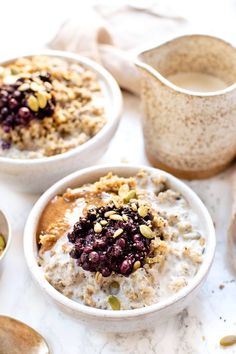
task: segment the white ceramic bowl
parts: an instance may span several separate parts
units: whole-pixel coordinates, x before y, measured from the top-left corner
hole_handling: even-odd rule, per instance
[[[2,234],[5,240],[6,244],[6,246],[4,250],[0,256],[0,268],[2,264],[2,262],[5,256],[8,251],[10,245],[11,239],[11,227],[7,217],[1,210],[0,213],[0,234]]]
[[[178,179],[167,173],[153,168],[141,166],[131,166],[117,165],[115,166],[105,166],[88,168],[72,174],[58,182],[45,192],[39,199],[34,206],[29,216],[25,227],[24,236],[24,250],[27,263],[33,278],[40,287],[62,310],[81,321],[99,330],[112,331],[118,331],[122,332],[139,330],[156,325],[166,320],[181,311],[196,295],[203,284],[208,273],[213,260],[215,247],[215,234],[213,224],[210,216],[206,208],[196,194],[186,185]],[[206,248],[203,262],[197,274],[191,282],[184,288],[174,295],[165,300],[153,305],[138,309],[117,311],[97,309],[80,304],[64,296],[49,284],[46,280],[42,271],[37,263],[37,258],[38,250],[36,240],[36,232],[39,219],[42,212],[53,196],[64,192],[67,187],[76,187],[89,182],[93,182],[108,172],[111,171],[119,175],[127,177],[136,174],[142,167],[147,170],[167,177],[171,187],[181,192],[188,201],[199,217],[206,239]]]
[[[37,159],[16,159],[0,157],[0,180],[10,185],[14,189],[19,191],[36,193],[45,191],[51,185],[61,178],[77,170],[91,165],[103,155],[107,148],[112,137],[117,129],[122,109],[122,96],[118,85],[113,77],[101,66],[90,59],[74,54],[67,52],[47,50],[49,51],[30,53],[24,57],[30,57],[36,55],[44,55],[58,57],[70,61],[80,63],[89,68],[96,73],[102,88],[103,93],[105,96],[105,107],[108,121],[105,125],[95,136],[85,143],[65,153]],[[2,65],[16,60],[16,58],[12,58],[0,63]]]

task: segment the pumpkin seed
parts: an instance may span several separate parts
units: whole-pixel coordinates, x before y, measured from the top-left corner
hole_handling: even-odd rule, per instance
[[[133,204],[132,202],[131,207],[133,211],[137,211],[138,209],[136,204],[134,202]]]
[[[97,233],[101,233],[102,231],[102,225],[101,224],[97,222],[94,226],[94,231]]]
[[[229,335],[227,336],[226,336],[222,338],[221,337],[220,344],[220,345],[225,346],[230,346],[234,344],[236,344],[236,335]]]
[[[123,221],[123,219],[121,215],[117,214],[113,214],[108,217],[112,220],[120,221]]]
[[[36,97],[32,95],[30,95],[27,101],[29,107],[32,111],[37,112],[39,108],[38,101]]]
[[[110,217],[110,215],[117,213],[114,211],[109,211],[105,213],[104,216],[106,217]]]
[[[45,108],[47,104],[47,97],[44,92],[37,92],[37,94],[38,104],[41,109]]]
[[[33,77],[32,80],[38,84],[40,85],[41,88],[42,86],[42,80],[41,80],[37,77]]]
[[[120,201],[119,197],[115,197],[115,195],[112,199],[113,202],[116,208],[119,208],[120,204],[119,201]]]
[[[101,273],[100,272],[96,272],[95,277],[96,282],[99,283],[100,283],[103,277]]]
[[[119,299],[115,296],[113,295],[109,295],[108,299],[108,303],[109,303],[113,311],[114,310],[120,310],[120,303]]]
[[[114,239],[115,238],[122,234],[123,233],[123,229],[122,228],[118,228],[120,229],[117,229],[113,235]]]
[[[133,269],[134,271],[140,268],[141,266],[141,262],[140,261],[136,261],[133,265]]]
[[[16,68],[11,68],[11,73],[12,75],[16,75],[19,74],[19,70]]]
[[[116,281],[114,281],[110,284],[109,289],[112,295],[117,295],[120,289],[120,284]]]
[[[1,235],[0,236],[0,251],[1,253],[4,249],[6,245],[4,237]]]
[[[128,217],[125,213],[124,215],[122,215],[124,221],[127,222],[128,222]]]
[[[118,195],[122,198],[124,198],[127,194],[129,192],[129,188],[128,184],[124,184],[119,188]]]
[[[140,225],[139,229],[140,229],[141,234],[146,238],[150,239],[154,238],[155,235],[154,234],[150,227],[149,227],[146,225]]]
[[[41,86],[35,82],[32,82],[30,85],[30,89],[37,92],[38,91],[42,90],[42,86]]]
[[[32,77],[30,73],[26,72],[25,73],[21,73],[20,77],[21,75],[21,78],[27,79],[31,79]]]
[[[25,91],[29,89],[30,87],[31,86],[27,83],[23,83],[18,89],[20,91]]]
[[[135,198],[136,194],[136,191],[134,190],[130,190],[126,195],[124,198],[124,200],[127,204],[131,199]]]
[[[145,261],[147,261],[145,262],[149,264],[158,263],[159,258],[157,257],[159,256],[154,256],[156,257],[146,257]]]
[[[50,84],[47,80],[45,83],[44,81],[44,86],[49,90],[53,89],[52,88],[51,82]]]
[[[196,231],[197,232],[193,232],[187,233],[183,235],[183,239],[188,240],[199,240],[201,238],[201,234],[200,233]]]
[[[146,206],[142,205],[138,208],[138,213],[142,218],[143,216],[143,218],[147,216],[148,212],[148,208]]]

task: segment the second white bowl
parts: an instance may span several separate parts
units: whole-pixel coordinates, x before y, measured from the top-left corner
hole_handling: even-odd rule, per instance
[[[140,330],[153,326],[164,321],[173,316],[185,308],[198,292],[203,284],[208,273],[213,260],[215,247],[215,234],[213,224],[210,216],[206,208],[196,194],[186,185],[178,179],[167,173],[153,168],[141,166],[129,166],[117,165],[115,166],[108,166],[88,168],[77,172],[63,179],[54,185],[42,195],[34,206],[29,216],[25,227],[24,236],[24,250],[27,263],[33,278],[39,286],[59,308],[84,323],[97,329],[112,332],[123,332]],[[106,174],[110,171],[121,176],[127,177],[135,175],[142,168],[155,174],[159,174],[166,177],[170,186],[175,190],[179,191],[185,198],[198,216],[206,239],[206,247],[203,262],[197,274],[188,285],[172,296],[161,302],[142,308],[131,310],[111,311],[113,310],[103,310],[86,306],[78,303],[64,296],[49,284],[37,262],[38,252],[38,247],[36,237],[37,227],[41,214],[48,203],[55,195],[63,193],[68,187],[73,188],[95,181]]]

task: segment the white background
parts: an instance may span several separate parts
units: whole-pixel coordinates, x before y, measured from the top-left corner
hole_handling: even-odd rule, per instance
[[[22,237],[23,227],[27,216],[37,196],[19,194],[9,190],[6,186],[0,184],[0,207],[8,212],[13,226],[13,240],[9,254],[5,261],[0,278],[0,313],[8,314],[24,321],[32,326],[46,337],[54,354],[108,354],[112,353],[139,354],[147,353],[176,354],[195,354],[236,353],[236,347],[221,349],[218,341],[224,334],[236,332],[236,288],[235,277],[230,268],[228,261],[226,232],[230,215],[231,198],[229,181],[232,168],[223,174],[207,181],[194,181],[189,183],[208,206],[216,225],[217,235],[217,250],[215,262],[208,279],[199,296],[185,311],[162,326],[149,331],[124,335],[99,333],[81,325],[63,314],[45,300],[41,292],[31,281],[23,256]],[[34,1],[0,1],[0,60],[6,56],[24,51],[41,48],[52,38],[61,22],[73,13],[75,15],[84,6],[84,1],[52,1],[48,0]],[[156,2],[186,18],[191,24],[191,31],[215,34],[236,44],[236,2],[231,0],[216,1],[176,1]],[[140,120],[142,115],[139,106],[139,99],[125,93],[125,105],[121,124],[107,153],[99,163],[129,162],[147,164],[144,154]],[[219,289],[219,284],[224,284],[224,290]],[[135,3],[147,3],[148,1],[135,1]],[[112,0],[112,4],[123,2]],[[111,5],[111,0],[106,2]]]

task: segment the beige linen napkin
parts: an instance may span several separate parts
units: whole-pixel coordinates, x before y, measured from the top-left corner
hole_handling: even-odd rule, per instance
[[[103,65],[107,70],[111,72],[121,87],[136,94],[139,94],[139,74],[133,62],[133,59],[143,46],[154,45],[161,39],[168,34],[175,33],[177,28],[181,27],[185,24],[185,20],[176,14],[169,16],[170,10],[162,8],[147,0],[145,6],[125,5],[110,6],[106,5],[97,5],[93,7],[81,7],[74,18],[67,20],[61,27],[55,38],[48,44],[51,49],[66,50],[90,57]]]

